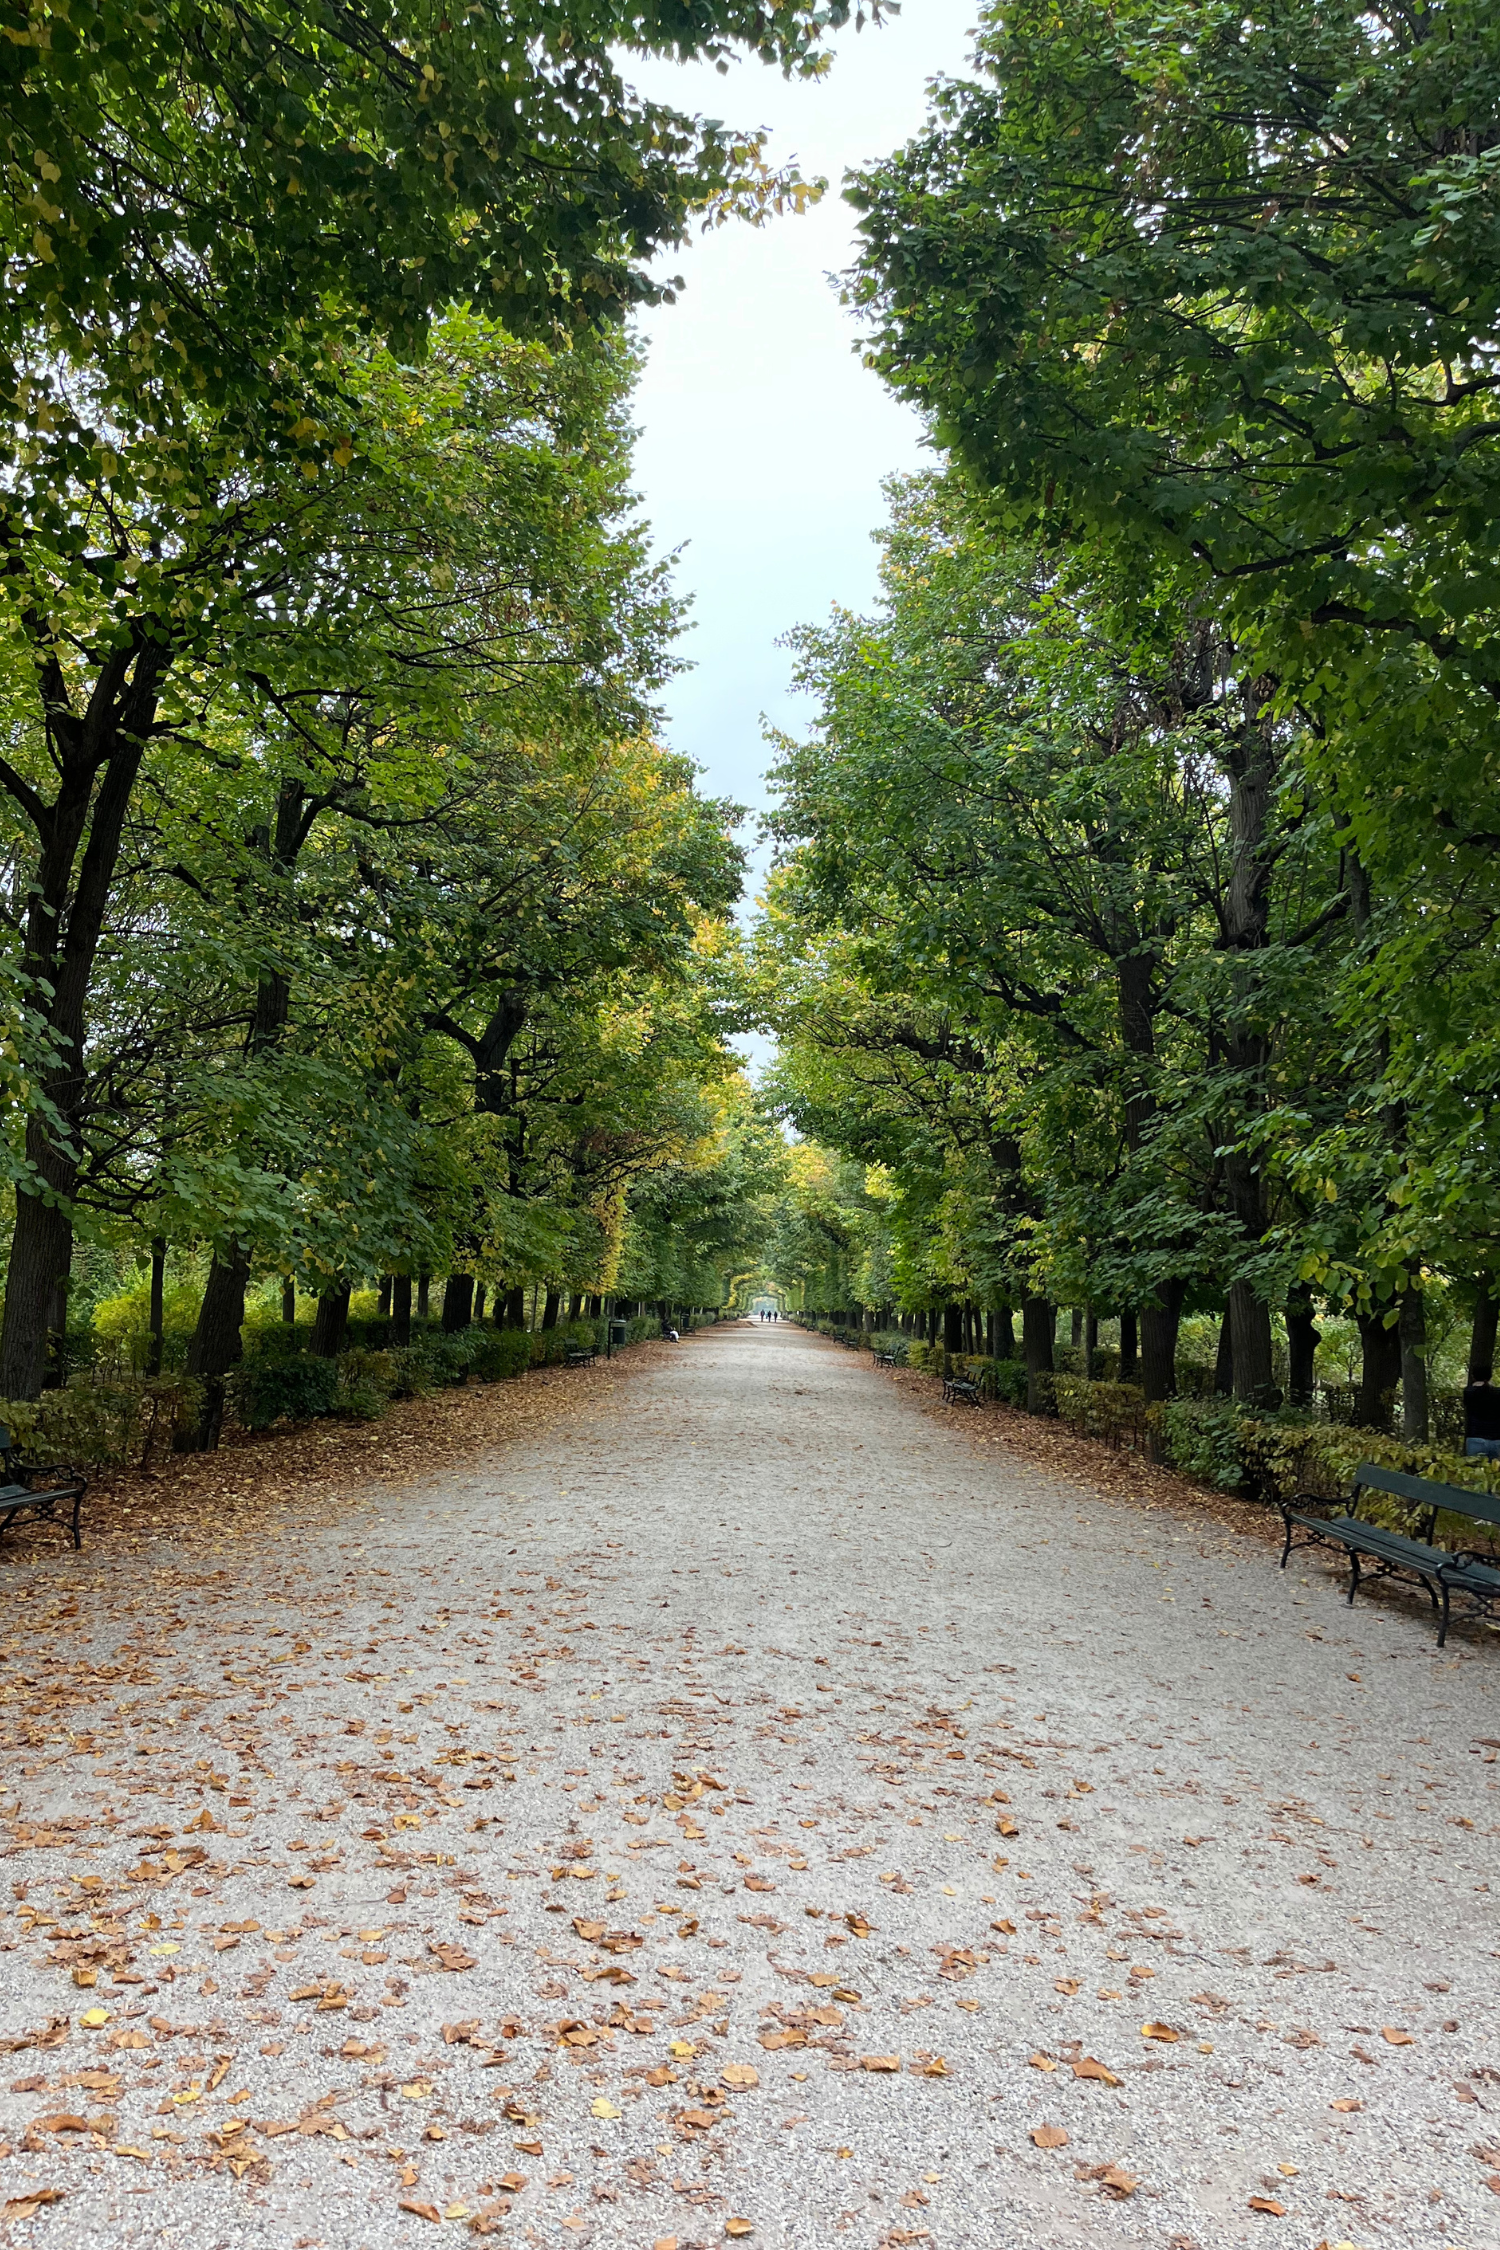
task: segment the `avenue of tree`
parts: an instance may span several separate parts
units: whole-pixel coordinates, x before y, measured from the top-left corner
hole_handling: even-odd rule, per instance
[[[817,192],[744,137],[634,94],[630,53],[762,61],[816,77],[848,0],[656,7],[320,5],[16,1],[0,56],[5,293],[0,302],[0,797],[3,1140],[15,1197],[0,1339],[0,1398],[25,1402],[68,1373],[69,1292],[86,1268],[192,1287],[185,1444],[215,1443],[250,1304],[317,1298],[316,1350],[338,1351],[353,1293],[378,1284],[400,1340],[437,1275],[448,1329],[580,1303],[741,1304],[757,1270],[823,1311],[928,1321],[1048,1367],[1058,1305],[1118,1326],[1120,1362],[1155,1402],[1178,1386],[1182,1321],[1215,1318],[1221,1379],[1242,1402],[1311,1404],[1320,1322],[1358,1326],[1358,1416],[1428,1435],[1429,1338],[1460,1321],[1491,1356],[1500,1252],[1500,636],[1500,18],[1473,0],[1414,7],[1013,0],[983,17],[970,74],[934,87],[923,132],[848,183],[861,245],[846,286],[869,364],[929,421],[934,468],[891,488],[879,603],[795,636],[813,724],[775,745],[777,864],[753,933],[740,935],[737,822],[658,736],[681,612],[631,495],[632,309],[665,293],[652,260],[698,223],[769,218]],[[779,1041],[772,1083],[752,1093],[729,1036],[757,1022]]]
[[[1399,1387],[1406,1434],[1427,1436],[1427,1312],[1473,1319],[1474,1358],[1490,1358],[1500,1234],[1496,931],[1500,788],[1500,415],[1500,20],[1485,6],[1181,5],[1014,0],[985,19],[972,78],[936,88],[925,133],[852,183],[863,247],[848,290],[866,318],[871,362],[930,418],[947,466],[892,493],[880,608],[802,633],[796,656],[818,723],[779,753],[781,859],[759,943],[766,1012],[782,1030],[781,1100],[801,1131],[871,1170],[858,1255],[819,1283],[824,1303],[1020,1309],[1029,1363],[1050,1365],[1051,1304],[1117,1317],[1149,1400],[1170,1393],[1183,1312],[1224,1309],[1220,1364],[1241,1400],[1309,1399],[1319,1315],[1356,1319],[1364,1348],[1358,1412],[1378,1421]]]

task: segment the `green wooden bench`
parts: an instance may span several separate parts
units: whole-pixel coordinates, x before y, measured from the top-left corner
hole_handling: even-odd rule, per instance
[[[0,1512],[0,1534],[14,1522],[29,1516],[36,1520],[57,1521],[57,1506],[71,1501],[71,1533],[74,1550],[81,1548],[80,1511],[88,1480],[71,1463],[35,1464],[26,1461],[7,1427],[0,1425]],[[42,1483],[41,1479],[62,1480]]]
[[[1493,1615],[1500,1592],[1500,1556],[1472,1549],[1442,1550],[1433,1543],[1438,1513],[1460,1514],[1481,1525],[1500,1526],[1500,1496],[1454,1486],[1362,1461],[1357,1467],[1347,1511],[1333,1515],[1315,1495],[1300,1493],[1279,1501],[1286,1534],[1280,1568],[1284,1569],[1294,1548],[1316,1545],[1342,1547],[1351,1562],[1347,1603],[1352,1604],[1363,1580],[1387,1577],[1405,1578],[1422,1586],[1439,1618],[1438,1647],[1446,1641],[1454,1595],[1471,1602],[1478,1614]],[[1370,1494],[1404,1499],[1419,1511],[1414,1539],[1361,1518],[1360,1509]]]
[[[979,1384],[969,1377],[945,1377],[943,1385],[943,1403],[964,1403],[977,1408],[982,1406],[983,1400]]]

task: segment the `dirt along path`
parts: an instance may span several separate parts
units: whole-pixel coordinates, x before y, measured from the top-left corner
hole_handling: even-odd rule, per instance
[[[284,1529],[211,1547],[159,1533],[71,1555],[42,1532],[3,1575],[6,1909],[0,1936],[2,2236],[18,2243],[351,2249],[476,2234],[515,2244],[982,2246],[1493,2246],[1500,2237],[1500,2045],[1496,2016],[1497,1645],[1468,1631],[1438,1655],[1425,1609],[1375,1598],[1349,1612],[1316,1562],[1279,1574],[1264,1545],[1205,1514],[1135,1507],[992,1445],[835,1346],[759,1324],[713,1331],[580,1386],[573,1409],[495,1449]]]

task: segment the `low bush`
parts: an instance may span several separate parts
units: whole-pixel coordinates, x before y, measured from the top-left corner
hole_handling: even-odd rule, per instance
[[[1242,1413],[1230,1397],[1209,1396],[1178,1398],[1153,1404],[1144,1414],[1152,1434],[1157,1458],[1184,1474],[1228,1492],[1241,1489],[1247,1481]]]
[[[1116,1447],[1145,1445],[1147,1418],[1144,1394],[1137,1385],[1110,1381],[1091,1381],[1080,1375],[1053,1373],[1053,1393],[1059,1417],[1075,1432],[1099,1438]]]
[[[264,1429],[283,1419],[304,1420],[335,1412],[340,1386],[338,1361],[315,1356],[300,1349],[259,1342],[257,1348],[247,1353],[230,1378],[229,1391],[234,1413],[243,1427],[250,1430]]]
[[[1240,1424],[1240,1445],[1249,1483],[1269,1500],[1304,1494],[1328,1503],[1347,1499],[1355,1471],[1361,1461],[1477,1491],[1494,1492],[1500,1463],[1484,1458],[1473,1458],[1433,1445],[1414,1445],[1374,1430],[1300,1421],[1246,1417]],[[1412,1535],[1422,1511],[1391,1497],[1370,1495],[1360,1513],[1406,1535]],[[1440,1547],[1471,1548],[1477,1543],[1474,1522],[1457,1514],[1439,1514],[1435,1536]]]
[[[0,1418],[23,1453],[35,1461],[68,1461],[82,1466],[144,1464],[158,1445],[169,1444],[177,1419],[196,1415],[202,1394],[199,1385],[181,1376],[105,1382],[87,1378],[44,1393],[34,1401],[0,1402]]]

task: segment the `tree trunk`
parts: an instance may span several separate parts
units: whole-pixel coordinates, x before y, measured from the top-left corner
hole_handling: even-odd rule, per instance
[[[331,1359],[336,1358],[346,1345],[349,1304],[351,1291],[349,1284],[320,1293],[310,1348],[314,1355]]]
[[[1306,1284],[1297,1284],[1288,1292],[1285,1315],[1288,1343],[1288,1396],[1292,1405],[1311,1409],[1315,1399],[1315,1356],[1319,1335],[1315,1320],[1312,1293]]]
[[[0,1392],[9,1399],[31,1399],[40,1394],[53,1352],[51,1340],[58,1281],[68,1273],[71,1264],[72,1230],[65,1206],[47,1204],[18,1188],[10,1264],[7,1276],[3,1331],[0,1335]]]
[[[283,1323],[289,1326],[295,1326],[297,1314],[297,1297],[295,1281],[289,1277],[282,1282],[281,1317]]]
[[[1396,1323],[1387,1326],[1383,1309],[1371,1313],[1359,1312],[1356,1316],[1362,1343],[1362,1368],[1355,1406],[1355,1418],[1358,1426],[1379,1429],[1389,1429],[1392,1399],[1401,1375],[1401,1340]]]
[[[1119,1381],[1133,1383],[1137,1380],[1138,1332],[1137,1314],[1133,1311],[1122,1311],[1119,1317],[1120,1347]]]
[[[487,1286],[481,1282],[475,1282],[472,1312],[472,1321],[477,1325],[483,1322],[487,1293]]]
[[[1035,1414],[1056,1412],[1050,1384],[1044,1379],[1053,1373],[1053,1309],[1044,1297],[1027,1295],[1022,1307],[1023,1345],[1027,1379],[1027,1410]]]
[[[1269,1308],[1246,1280],[1236,1280],[1230,1287],[1228,1311],[1231,1325],[1234,1395],[1241,1401],[1264,1407],[1274,1406],[1274,1369]]]
[[[430,1275],[424,1271],[418,1277],[416,1314],[419,1320],[426,1321],[430,1316]]]
[[[1097,1374],[1098,1348],[1098,1316],[1090,1307],[1085,1316],[1085,1374],[1091,1380],[1095,1379]]]
[[[507,1292],[504,1299],[502,1325],[508,1329],[520,1330],[525,1327],[525,1286],[516,1286]]]
[[[1500,1300],[1489,1286],[1481,1286],[1474,1305],[1468,1361],[1468,1381],[1473,1382],[1480,1367],[1493,1371],[1496,1345],[1497,1318],[1500,1314]]]
[[[147,1377],[159,1377],[162,1371],[164,1344],[164,1281],[167,1244],[164,1237],[158,1236],[153,1238],[150,1291],[149,1340],[145,1370]]]
[[[541,1323],[542,1332],[549,1332],[557,1326],[560,1301],[560,1294],[556,1289],[549,1287],[546,1294]],[[664,1327],[670,1324],[664,1307],[661,1316]]]
[[[1147,1403],[1168,1399],[1175,1394],[1175,1357],[1185,1283],[1175,1279],[1160,1284],[1161,1305],[1143,1305],[1139,1313],[1141,1381]]]
[[[1425,1444],[1429,1437],[1429,1409],[1426,1343],[1425,1301],[1421,1287],[1409,1285],[1403,1294],[1398,1328],[1402,1392],[1402,1435],[1410,1443]]]
[[[960,1354],[963,1349],[962,1309],[959,1305],[950,1303],[943,1308],[943,1347],[946,1354]]]
[[[186,1373],[202,1384],[202,1403],[196,1424],[180,1427],[174,1432],[174,1450],[181,1452],[214,1450],[220,1441],[225,1407],[227,1374],[242,1356],[242,1330],[245,1293],[249,1270],[249,1259],[237,1243],[231,1245],[226,1258],[213,1257],[203,1301],[187,1355]]]
[[[399,1274],[393,1277],[392,1298],[392,1326],[393,1342],[397,1348],[409,1348],[411,1339],[412,1303],[412,1280],[409,1274]]]
[[[1233,1369],[1234,1365],[1231,1315],[1227,1303],[1221,1319],[1214,1377],[1214,1393],[1219,1396],[1230,1396],[1233,1391]]]
[[[388,1274],[380,1277],[377,1310],[378,1319],[388,1320],[391,1313],[393,1276]]]
[[[442,1329],[444,1333],[457,1333],[467,1328],[471,1323],[474,1282],[471,1275],[455,1274],[447,1278],[444,1290],[442,1317]]]
[[[1080,1308],[1072,1308],[1070,1312],[1070,1346],[1076,1350],[1082,1343],[1084,1314]]]

